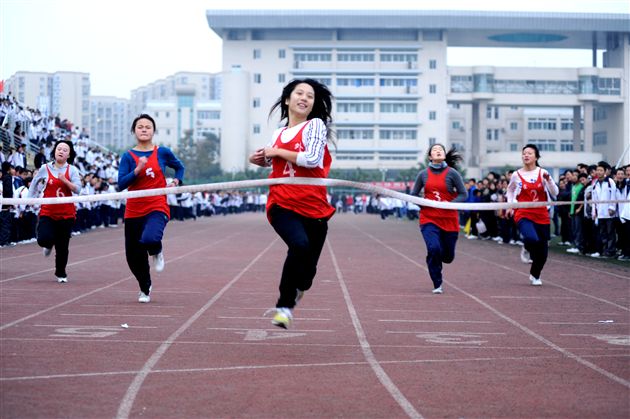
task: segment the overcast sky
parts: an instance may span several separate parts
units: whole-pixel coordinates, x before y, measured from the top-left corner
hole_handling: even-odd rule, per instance
[[[208,26],[204,13],[209,9],[355,9],[356,1],[318,0],[304,6],[295,1],[263,0],[0,0],[0,79],[7,79],[18,71],[54,72],[59,71],[77,71],[90,73],[92,94],[129,98],[131,90],[181,71],[217,72],[221,70],[221,41]],[[517,1],[475,0],[388,0],[364,2],[374,9],[536,11],[618,13],[630,13],[630,0],[533,0]],[[572,52],[559,61],[555,53],[540,55],[532,62],[531,58],[521,64],[512,58],[506,63],[505,53],[499,54],[486,50],[472,53],[458,49],[448,54],[448,65],[522,65],[551,66],[590,66],[590,51]]]

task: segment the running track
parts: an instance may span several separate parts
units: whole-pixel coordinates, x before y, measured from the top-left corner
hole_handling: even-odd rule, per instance
[[[128,271],[124,257],[122,228],[99,230],[72,238],[68,285],[54,282],[52,257],[46,260],[35,244],[0,249],[0,418],[225,417],[300,417],[403,418],[408,417],[601,418],[630,416],[630,266],[553,253],[543,273],[543,287],[529,286],[527,265],[520,264],[517,247],[460,238],[454,263],[445,267],[445,294],[435,296],[424,263],[425,247],[415,222],[341,213],[333,217],[314,286],[297,307],[294,325],[288,332],[273,327],[263,313],[275,304],[279,274],[286,249],[261,213],[169,223],[165,242],[166,270],[154,276],[153,301],[147,305],[137,303],[137,284]]]

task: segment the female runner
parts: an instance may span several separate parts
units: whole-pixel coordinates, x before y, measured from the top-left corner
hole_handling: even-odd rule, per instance
[[[127,199],[125,211],[125,243],[126,259],[129,267],[139,283],[140,289],[138,301],[142,303],[149,303],[152,286],[148,256],[152,257],[155,270],[161,273],[165,263],[162,248],[162,240],[165,227],[171,215],[165,194],[148,197]],[[153,137],[156,129],[154,119],[146,114],[142,114],[134,119],[131,129],[137,140],[137,145],[124,154],[121,159],[118,176],[118,186],[120,190],[128,189],[129,191],[160,188],[181,185],[184,173],[184,166],[168,147],[154,146]],[[164,173],[166,166],[175,169],[175,175],[171,184],[167,185]]]
[[[529,278],[531,285],[542,286],[541,273],[548,256],[548,242],[550,238],[550,219],[547,207],[543,207],[513,209],[508,210],[508,214],[514,214],[514,220],[522,237],[524,245],[522,249],[521,258],[525,263],[531,260],[530,274]],[[528,144],[522,149],[523,167],[512,174],[507,191],[507,202],[545,202],[556,196],[559,191],[558,187],[547,171],[539,167],[540,154],[536,145]]]
[[[293,309],[305,291],[310,289],[316,273],[317,265],[327,234],[327,222],[336,210],[328,203],[326,186],[286,185],[275,185],[270,187],[267,209],[267,216],[272,226],[289,248],[283,267],[279,289],[280,295],[277,301],[272,324],[287,329],[293,318]],[[284,87],[281,96],[271,109],[270,116],[279,107],[281,112],[281,120],[287,120],[286,126],[275,131],[270,144],[266,147],[258,150],[250,156],[250,162],[260,166],[272,166],[270,178],[301,177],[326,178],[332,161],[327,144],[331,134],[327,126],[332,122],[331,113],[332,95],[325,85],[311,79],[292,81]]]
[[[419,224],[427,249],[426,260],[430,277],[433,283],[433,294],[443,294],[442,264],[453,262],[455,255],[455,250],[459,229],[458,210],[448,210],[425,206],[421,206]],[[447,153],[443,144],[434,144],[428,151],[429,166],[418,174],[411,195],[419,195],[420,191],[424,189],[424,198],[435,201],[456,202],[465,202],[468,196],[462,177],[454,167],[462,158],[453,148]]]

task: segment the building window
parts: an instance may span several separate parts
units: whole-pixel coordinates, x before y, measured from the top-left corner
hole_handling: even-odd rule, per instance
[[[460,129],[461,125],[460,121],[453,121],[452,124],[452,129],[455,130],[456,130]]]
[[[379,133],[379,138],[382,140],[414,140],[417,138],[417,134],[416,130],[392,129],[381,129]]]
[[[354,102],[349,103],[339,102],[337,104],[337,112],[342,113],[370,113],[374,112],[374,104],[367,102]]]
[[[260,134],[261,130],[261,128],[259,124],[254,124],[253,127],[253,134]]]
[[[279,49],[278,52],[278,57],[279,59],[283,59],[286,58],[286,50],[284,49]]]
[[[518,143],[510,143],[509,148],[510,146],[510,151],[513,152],[519,151],[518,150],[518,145],[519,147]]]
[[[342,140],[370,140],[374,138],[374,134],[372,129],[360,129],[356,128],[354,129],[338,129],[336,133],[337,135],[337,139]]]
[[[436,69],[437,67],[437,60],[432,60],[434,59],[430,60],[429,61],[429,68],[432,69]]]
[[[510,122],[510,130],[514,131],[518,130],[518,123],[516,122]]]
[[[437,116],[437,112],[435,111],[429,111],[429,120],[436,120]]]
[[[262,81],[261,74],[259,73],[254,73],[253,77],[255,85],[256,84],[261,84],[261,79]]]
[[[437,90],[437,86],[434,84],[430,84],[429,87],[429,93],[432,94],[436,94]]]
[[[436,144],[437,142],[435,137],[429,137],[429,145],[430,147]]]
[[[494,129],[494,140],[499,140],[499,129]]]
[[[159,111],[156,111],[155,114],[155,118],[159,118]]]
[[[487,129],[486,132],[486,140],[492,140],[492,131],[491,129]]]
[[[285,81],[286,77],[284,73],[279,73],[278,76],[278,82],[281,83],[285,83]]]
[[[417,113],[417,103],[380,103],[380,113]]]
[[[166,118],[168,118],[170,117],[170,112],[166,111],[166,116],[165,114]]]
[[[253,59],[260,59],[261,57],[261,50],[259,49],[254,49],[253,52]]]
[[[342,128],[337,130],[337,139],[342,140],[370,140],[374,139],[374,130],[367,128],[360,128],[348,129]]]
[[[259,108],[260,106],[260,98],[253,98],[252,105],[253,108]]]

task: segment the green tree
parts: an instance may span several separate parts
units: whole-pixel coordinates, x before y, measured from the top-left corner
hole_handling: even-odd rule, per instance
[[[220,139],[215,135],[211,133],[204,133],[204,139],[195,142],[193,138],[193,134],[192,130],[186,130],[183,137],[179,140],[176,154],[186,167],[186,183],[191,184],[207,183],[215,176],[220,175],[221,171],[219,163],[220,151]]]

